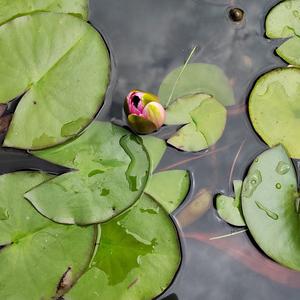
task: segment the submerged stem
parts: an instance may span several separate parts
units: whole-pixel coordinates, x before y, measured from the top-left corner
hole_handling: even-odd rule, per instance
[[[237,235],[245,232],[249,230],[248,229],[244,229],[244,230],[233,232],[235,233],[232,233],[220,236],[209,238],[209,240],[214,240],[221,239]]]

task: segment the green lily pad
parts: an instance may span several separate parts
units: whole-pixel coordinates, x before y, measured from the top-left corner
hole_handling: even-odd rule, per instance
[[[242,213],[241,202],[242,181],[238,180],[234,180],[233,183],[235,195],[235,198],[222,195],[218,195],[216,199],[216,205],[219,216],[226,222],[234,226],[246,226]]]
[[[300,19],[299,21],[300,13],[300,0],[287,0],[279,3],[273,7],[267,16],[266,21],[266,35],[270,38],[286,38],[291,37],[295,35],[300,35]]]
[[[168,139],[167,144],[171,145],[180,150],[190,152],[197,152],[208,148],[208,145],[206,140],[204,136],[201,132],[197,131],[196,127],[194,123],[189,123],[178,130],[172,137]]]
[[[300,237],[299,233],[300,227],[299,208],[297,199],[298,195],[297,188],[297,179],[293,164],[282,146],[277,146],[274,148],[266,151],[258,157],[253,163],[243,184],[242,199],[242,204],[243,214],[247,225],[253,237],[259,246],[266,254],[279,263],[283,265],[296,270],[300,270]]]
[[[143,138],[143,143],[149,155],[150,160],[151,164],[151,173],[156,169],[163,156],[165,152],[167,147],[165,141],[159,138],[152,136],[147,135],[149,136],[141,136],[142,140]]]
[[[300,70],[296,68],[284,68],[274,70],[262,76],[256,83],[250,95],[249,106],[250,118],[255,129],[265,142],[271,147],[280,143],[285,147],[291,157],[296,158],[300,158],[300,133],[299,129],[300,123]]]
[[[167,109],[166,112],[166,120],[165,124],[168,125],[174,125],[187,124],[193,121],[192,120],[190,113],[202,104],[204,100],[212,98],[210,95],[202,94],[193,94],[195,95],[190,95],[182,97],[173,102]]]
[[[183,127],[172,137],[168,141],[168,143],[179,149],[186,151],[199,151],[207,148],[216,143],[221,137],[225,128],[227,117],[227,112],[224,106],[212,97],[206,97],[202,94],[196,94],[187,98],[182,98],[173,103],[170,107],[172,110],[172,120],[185,121],[191,120],[189,124]],[[178,117],[181,111],[184,99],[186,99],[188,104],[187,107],[193,111],[183,110],[183,117]]]
[[[58,286],[65,272],[69,269],[69,284],[74,283],[85,269],[88,264],[93,252],[95,237],[95,231],[93,226],[88,227],[68,226],[56,224],[49,220],[43,217],[24,199],[23,194],[29,189],[51,178],[51,176],[35,172],[20,172],[0,176],[0,206],[7,211],[7,219],[0,219],[0,245],[5,246],[0,251],[0,262],[1,266],[0,275],[0,299],[51,299],[56,295]]]
[[[66,13],[75,15],[87,21],[88,15],[88,4],[89,0],[41,0],[15,0],[11,1],[5,0],[0,0],[0,24],[3,24],[17,17],[28,14],[39,12],[49,12]]]
[[[148,185],[144,192],[152,197],[160,204],[165,208],[168,213],[172,213],[176,209],[177,209],[182,202],[186,197],[189,191],[190,185],[190,177],[188,171],[182,170],[172,170],[170,171],[160,172],[153,175],[150,180]]]
[[[285,1],[281,2],[272,9],[269,13],[266,19],[266,35],[270,38],[276,39],[277,38],[291,38],[284,42],[280,47],[276,49],[277,54],[283,59],[290,64],[298,66],[300,65],[300,56],[299,52],[300,48],[300,0],[292,0],[290,1]]]
[[[175,69],[163,80],[159,90],[159,97],[162,105],[167,106],[176,100],[185,96],[200,93],[208,94],[214,97],[224,105],[231,105],[235,104],[235,99],[233,91],[228,79],[222,70],[218,66],[210,64],[195,63],[186,65],[186,66],[183,72],[182,71],[183,66]]]
[[[126,130],[109,123],[101,122],[94,122],[82,135],[68,143],[45,150],[33,152],[34,155],[51,162],[75,169],[75,170],[57,177],[38,186],[27,192],[25,196],[41,214],[59,223],[72,224],[90,224],[106,221],[122,212],[135,202],[141,195],[147,182],[150,169],[150,164],[147,153],[140,138],[131,134]]]
[[[97,299],[124,300],[129,300],[152,299],[163,292],[169,285],[177,272],[181,259],[180,247],[175,227],[165,210],[148,196],[144,195],[137,203],[126,212],[120,216],[101,226],[102,230],[100,245],[92,261],[90,269],[82,276],[74,287],[63,297],[67,300]]]
[[[295,37],[292,38],[283,43],[281,46],[276,49],[276,53],[283,59],[287,62],[292,65],[299,66],[300,64],[300,53],[299,55],[300,47],[300,38],[295,36]]]
[[[75,135],[88,125],[102,105],[109,80],[110,66],[109,54],[105,43],[97,31],[87,23],[75,17],[66,14],[44,13],[38,13],[33,15],[23,16],[5,24],[0,29],[0,79],[1,83],[0,96],[0,103],[6,103],[18,96],[25,93],[17,107],[4,142],[4,146],[26,149],[39,149],[51,146],[65,141]]]

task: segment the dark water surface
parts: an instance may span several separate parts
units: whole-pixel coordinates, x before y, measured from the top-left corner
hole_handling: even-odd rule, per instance
[[[198,50],[191,61],[217,64],[224,70],[233,86],[238,104],[229,110],[229,120],[223,137],[212,150],[195,154],[185,153],[169,148],[158,169],[182,168],[190,170],[194,179],[194,184],[185,203],[174,216],[179,215],[202,189],[209,189],[213,195],[221,192],[232,194],[232,179],[242,179],[253,159],[267,147],[257,136],[251,126],[244,108],[250,90],[258,76],[276,67],[286,65],[273,52],[279,42],[267,40],[264,36],[264,24],[265,14],[278,0],[91,0],[91,23],[103,33],[109,45],[115,64],[113,74],[114,88],[108,93],[106,111],[100,113],[99,119],[122,118],[122,108],[124,96],[132,89],[137,88],[156,93],[163,78],[177,66],[182,65],[194,46],[198,46]],[[188,238],[183,240],[183,263],[176,279],[170,288],[160,299],[201,300],[224,300],[239,299],[246,300],[261,299],[265,300],[300,299],[300,281],[290,283],[289,271],[283,268],[273,269],[264,265],[270,262],[256,247],[246,232],[237,236],[225,239],[215,244]],[[0,172],[4,173],[21,169],[40,169],[57,173],[63,172],[63,169],[31,157],[21,151],[6,150],[0,150]],[[207,213],[188,226],[182,227],[182,235],[193,232],[215,236],[232,232],[238,230],[219,220],[212,206]],[[231,7],[241,7],[245,12],[245,21],[239,24],[232,22],[227,15]],[[173,129],[164,128],[157,135],[166,138]],[[108,104],[112,99],[112,107]]]

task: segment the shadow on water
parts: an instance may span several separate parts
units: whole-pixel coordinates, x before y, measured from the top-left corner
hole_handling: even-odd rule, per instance
[[[150,0],[129,0],[125,1],[91,0],[91,10],[90,21],[108,40],[116,66],[113,76],[116,82],[115,88],[108,97],[113,99],[106,116],[100,115],[101,119],[113,118],[121,119],[124,96],[132,89],[137,88],[157,93],[161,81],[171,70],[182,64],[194,46],[199,47],[191,62],[213,63],[221,67],[229,78],[235,93],[237,105],[229,110],[229,118],[223,138],[212,148],[207,151],[194,154],[181,152],[169,147],[159,167],[160,170],[175,168],[188,169],[193,175],[195,182],[185,206],[203,189],[209,189],[213,195],[222,192],[232,194],[232,179],[242,179],[253,159],[267,147],[257,136],[248,120],[246,105],[248,94],[255,81],[260,75],[273,68],[286,65],[273,53],[279,41],[270,41],[264,37],[264,17],[277,0]],[[243,263],[243,253],[253,253],[262,259],[266,260],[247,235],[243,233],[235,237],[231,246],[231,238],[224,243],[213,244],[189,239],[185,239],[183,265],[170,289],[157,299],[173,300],[258,299],[299,299],[299,289],[277,282],[267,274],[251,268],[251,263]],[[61,173],[65,170],[31,157],[25,152],[0,149],[0,173],[4,173],[28,168],[39,169],[53,173]],[[234,229],[219,219],[212,205],[207,213],[191,224],[182,229],[184,233],[197,232],[206,235],[217,235],[229,233]],[[228,15],[232,7],[239,7],[245,12],[244,20],[240,22],[233,22]],[[163,128],[157,135],[162,137],[168,135],[172,129]],[[179,216],[184,207],[176,212]]]

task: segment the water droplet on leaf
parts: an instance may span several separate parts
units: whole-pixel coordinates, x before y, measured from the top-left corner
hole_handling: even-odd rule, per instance
[[[290,168],[290,165],[287,163],[283,161],[280,161],[277,166],[276,168],[276,172],[281,175],[284,175],[289,172]]]
[[[255,203],[259,209],[263,210],[267,215],[269,217],[274,220],[278,220],[279,218],[278,214],[277,214],[273,212],[269,209],[264,206],[263,204],[258,201],[255,201]]]

